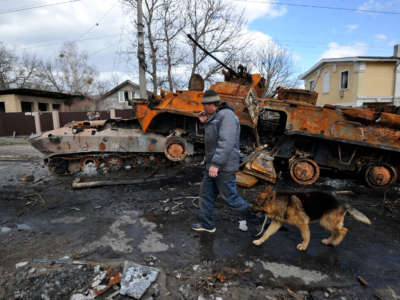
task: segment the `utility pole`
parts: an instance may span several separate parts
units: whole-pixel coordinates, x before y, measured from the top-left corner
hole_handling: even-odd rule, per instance
[[[141,99],[146,99],[147,97],[146,85],[145,70],[145,62],[144,39],[144,32],[143,19],[142,0],[137,0],[137,21],[138,43],[138,48],[137,52],[139,68],[139,75],[140,95]]]

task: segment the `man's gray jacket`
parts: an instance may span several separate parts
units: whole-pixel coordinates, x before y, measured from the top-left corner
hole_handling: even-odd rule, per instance
[[[219,168],[219,172],[236,172],[239,167],[240,155],[239,151],[240,129],[240,123],[232,108],[225,103],[222,103],[217,110],[205,123],[205,160],[207,171],[211,165],[213,165]]]

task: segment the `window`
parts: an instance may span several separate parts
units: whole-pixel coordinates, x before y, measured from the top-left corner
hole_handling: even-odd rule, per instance
[[[312,79],[309,83],[309,89],[310,91],[314,91],[315,85],[315,81],[313,80]]]
[[[32,112],[32,102],[27,102],[21,101],[21,108],[22,112]]]
[[[124,91],[119,91],[118,94],[119,102],[125,102],[124,93]]]
[[[39,103],[38,106],[39,111],[47,111],[47,103]]]
[[[330,91],[330,73],[327,69],[323,74],[323,88],[322,92],[325,93],[329,93]]]
[[[55,110],[59,111],[60,109],[60,104],[52,104],[53,111],[54,110]]]
[[[340,79],[340,90],[343,90],[348,89],[349,83],[349,71],[347,70],[345,70],[341,72]]]
[[[128,91],[124,91],[124,96],[126,101],[127,100],[131,98],[130,96],[130,92]]]
[[[0,102],[0,112],[5,112],[5,103],[4,102]]]
[[[123,90],[125,91],[119,91],[118,95],[119,101],[119,102],[123,103],[124,102],[129,100],[127,99],[132,99],[132,92],[127,90]]]

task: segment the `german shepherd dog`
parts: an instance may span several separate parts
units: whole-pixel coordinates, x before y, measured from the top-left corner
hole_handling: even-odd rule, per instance
[[[268,186],[262,194],[257,198],[256,203],[253,207],[254,210],[258,210],[265,211],[266,215],[272,220],[262,237],[253,241],[254,245],[259,246],[267,240],[271,235],[275,234],[284,223],[296,226],[300,231],[303,241],[296,246],[298,250],[303,251],[307,249],[310,239],[310,235],[309,222],[318,220],[321,226],[328,230],[331,234],[328,238],[321,240],[322,244],[336,246],[340,244],[347,233],[348,229],[343,226],[344,218],[347,212],[359,221],[367,224],[371,224],[370,220],[362,213],[349,205],[342,205],[334,195],[330,193],[320,192],[303,192],[295,193],[277,192],[273,190],[272,186]]]

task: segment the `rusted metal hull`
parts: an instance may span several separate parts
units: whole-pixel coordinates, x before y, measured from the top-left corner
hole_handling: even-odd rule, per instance
[[[108,171],[117,171],[124,167],[134,168],[140,166],[156,166],[168,159],[175,161],[179,161],[194,154],[194,145],[185,141],[181,144],[168,142],[168,137],[154,133],[145,133],[136,127],[129,121],[118,120],[118,125],[112,120],[106,121],[92,121],[76,122],[62,128],[46,132],[40,135],[31,138],[29,143],[47,156],[45,160],[48,163],[50,170],[57,174],[72,173],[79,171],[83,171],[89,166]],[[168,151],[173,152],[167,157]]]
[[[275,161],[278,160],[285,165],[283,171],[288,173],[295,182],[302,185],[310,185],[318,180],[320,173],[320,167],[340,171],[364,173],[366,184],[374,188],[386,188],[392,185],[398,178],[400,155],[400,116],[385,112],[379,113],[365,109],[340,107],[328,105],[323,107],[318,107],[301,100],[265,99],[254,97],[245,97],[254,125],[257,121],[257,130],[266,136],[277,136],[275,140],[265,152]],[[258,168],[257,157],[245,164],[243,172],[254,175],[261,172]],[[271,174],[271,167],[268,170],[260,173]],[[269,174],[264,180],[271,181]],[[270,125],[271,130],[263,130]],[[260,136],[261,141],[264,136]]]
[[[72,127],[63,128],[49,131],[38,137],[31,139],[30,144],[43,153],[50,156],[60,154],[87,153],[93,152],[100,153],[108,153],[112,152],[119,153],[139,152],[148,153],[164,153],[166,137],[152,133],[144,133],[139,129],[117,128],[108,128],[100,131],[96,129],[86,129],[78,133],[73,133]],[[189,144],[187,150],[189,154],[193,154],[193,146]]]

